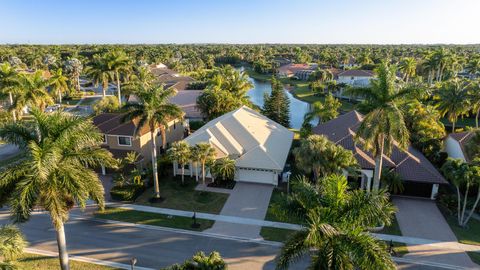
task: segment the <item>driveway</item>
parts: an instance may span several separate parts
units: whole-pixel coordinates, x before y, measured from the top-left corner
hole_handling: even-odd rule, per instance
[[[226,202],[219,215],[242,217],[263,220],[267,211],[271,196],[274,187],[271,185],[241,182],[237,182],[232,192]],[[234,236],[255,239],[260,238],[260,226],[238,224],[217,221],[207,232],[224,235]]]
[[[447,242],[458,242],[456,237],[445,220],[442,214],[434,202],[429,200],[409,198],[396,198],[392,199],[398,210],[396,216],[403,236],[423,238],[428,239]],[[477,269],[480,267],[473,263],[465,252],[460,252],[456,250],[451,250],[435,245],[408,245],[409,254],[405,255],[406,258],[455,265],[464,267],[467,269]]]

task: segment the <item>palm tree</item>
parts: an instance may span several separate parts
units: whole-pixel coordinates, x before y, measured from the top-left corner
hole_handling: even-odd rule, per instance
[[[471,84],[467,81],[456,79],[451,80],[440,84],[434,98],[437,100],[436,106],[442,116],[447,115],[448,120],[452,123],[452,132],[455,132],[455,125],[459,117],[467,113],[470,106],[468,96],[468,92],[471,86]]]
[[[303,120],[309,123],[316,117],[319,117],[319,122],[324,123],[333,119],[338,116],[338,109],[342,106],[341,102],[337,99],[330,93],[325,97],[324,102],[314,102],[311,111],[306,114]]]
[[[98,85],[102,85],[102,94],[104,98],[106,95],[106,91],[108,88],[109,84],[113,79],[113,75],[106,62],[106,58],[95,55],[92,62],[86,69],[86,74],[91,78],[93,83],[96,88]]]
[[[126,98],[127,101],[129,99],[127,98],[139,88],[143,87],[146,88],[150,87],[153,85],[155,81],[155,77],[148,67],[144,66],[138,66],[134,69],[134,73],[129,76],[129,81],[124,84],[123,89],[123,94]]]
[[[18,111],[20,111],[26,107],[34,107],[38,108],[43,112],[47,106],[54,103],[53,99],[47,91],[50,81],[44,77],[42,71],[36,71],[34,74],[22,73],[19,75],[18,82],[14,97],[14,108]]]
[[[81,74],[83,70],[83,66],[80,60],[76,58],[72,58],[65,62],[65,70],[69,76],[74,89],[78,92],[80,91],[80,81],[79,79]]]
[[[116,50],[117,51],[112,51],[108,53],[104,56],[107,64],[108,69],[112,72],[116,81],[117,92],[119,104],[122,104],[121,97],[121,82],[122,78],[127,78],[127,74],[129,74],[131,69],[130,63],[130,59],[124,51]]]
[[[26,152],[26,157],[17,163],[10,165],[0,172],[0,189],[5,191],[5,195],[15,221],[24,222],[28,220],[34,208],[40,207],[48,211],[56,231],[61,269],[68,270],[69,266],[64,227],[69,212],[76,203],[83,209],[89,199],[96,201],[100,208],[104,208],[104,189],[98,176],[92,168],[102,166],[115,166],[116,160],[112,158],[111,153],[100,147],[102,140],[102,136],[90,121],[61,112],[47,114],[34,108],[31,113],[33,118],[28,122],[22,122],[3,124],[0,128],[0,138],[21,148]]]
[[[150,139],[152,155],[152,164],[155,190],[154,199],[161,199],[158,180],[157,157],[157,150],[156,139],[157,129],[160,128],[162,139],[162,149],[165,150],[166,144],[166,129],[170,121],[182,117],[183,113],[179,107],[168,102],[170,97],[176,94],[174,89],[171,88],[165,89],[161,86],[155,86],[148,88],[141,88],[135,93],[138,99],[139,103],[127,103],[124,107],[127,111],[123,118],[123,121],[135,120],[139,122],[136,128],[136,134],[145,125],[149,126],[151,139]]]
[[[297,166],[306,173],[310,173],[313,172],[314,179],[317,184],[319,184],[318,180],[321,176],[325,176],[334,173],[340,173],[343,169],[352,172],[357,168],[357,162],[351,151],[347,150],[342,147],[335,144],[322,135],[311,135],[300,141],[300,146],[294,149],[293,152]]]
[[[0,227],[0,269],[16,269],[12,263],[14,261],[22,254],[24,249],[27,245],[25,238],[21,232],[16,226],[12,225],[4,225]]]
[[[470,104],[472,109],[475,113],[475,121],[477,130],[479,128],[480,108],[480,80],[477,80],[477,81],[474,88],[473,86],[470,90],[469,88],[468,99],[471,104]]]
[[[213,167],[214,175],[222,177],[222,180],[231,179],[233,179],[235,174],[236,169],[235,164],[235,160],[232,159],[228,157],[225,157],[215,160]]]
[[[209,143],[200,143],[194,146],[193,150],[192,157],[194,157],[201,163],[202,169],[202,181],[205,186],[205,180],[206,172],[205,167],[208,162],[214,159],[216,155],[215,150]]]
[[[248,98],[246,95],[247,91],[253,87],[249,79],[248,75],[244,72],[240,72],[236,70],[231,66],[227,65],[217,70],[215,75],[212,80],[211,85],[216,86],[223,90],[227,91],[234,95],[237,99],[242,101],[244,105],[248,103]]]
[[[16,121],[16,113],[14,109],[13,111],[13,105],[13,101],[14,103],[12,91],[13,93],[15,89],[15,87],[18,83],[17,78],[18,80],[18,72],[7,62],[5,62],[0,65],[0,94],[9,96],[9,101],[13,116],[13,120]]]
[[[52,76],[49,79],[49,84],[52,88],[54,93],[58,96],[59,102],[60,103],[62,103],[62,97],[64,92],[68,90],[68,77],[64,76],[61,68],[60,68],[55,72],[54,72]]]
[[[354,95],[362,95],[365,99],[363,105],[370,110],[359,127],[356,134],[355,139],[359,144],[364,146],[365,150],[370,151],[375,158],[375,167],[373,189],[378,189],[380,185],[380,179],[383,163],[383,155],[391,155],[393,146],[396,141],[398,148],[407,149],[409,142],[409,132],[406,126],[403,114],[399,107],[404,98],[411,94],[412,88],[402,88],[395,82],[396,76],[396,70],[395,66],[390,66],[384,62],[376,70],[378,78],[371,81],[371,86],[364,88],[352,88],[347,91]]]
[[[348,190],[348,182],[344,175],[333,174],[321,180],[322,185],[318,187],[313,185],[304,177],[300,177],[292,182],[292,193],[283,200],[273,206],[275,214],[283,218],[301,220],[305,228],[292,234],[282,248],[277,263],[277,269],[289,269],[290,264],[307,255],[311,255],[310,269],[396,269],[385,245],[369,233],[367,229],[383,224],[388,226],[391,222],[395,209],[389,201],[389,195],[383,191],[369,193],[363,190]]]
[[[399,65],[399,69],[403,72],[405,82],[408,82],[410,78],[415,76],[416,74],[416,69],[417,63],[414,57],[406,57],[401,61]]]
[[[184,185],[184,181],[185,167],[186,163],[190,161],[191,159],[192,152],[190,146],[184,141],[180,141],[178,142],[174,142],[171,147],[172,148],[168,149],[168,154],[171,160],[177,162],[181,167],[181,175],[182,185]]]
[[[473,75],[477,75],[480,74],[480,56],[475,56],[477,57],[472,57],[468,62],[466,66],[466,70],[471,74]]]

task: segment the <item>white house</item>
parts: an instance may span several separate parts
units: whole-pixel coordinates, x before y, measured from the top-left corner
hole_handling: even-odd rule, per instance
[[[474,132],[471,131],[469,132],[453,133],[449,134],[445,140],[444,149],[446,153],[447,153],[449,157],[457,159],[461,159],[468,162],[470,160],[465,150],[465,146],[474,135]]]
[[[257,183],[277,185],[279,176],[283,170],[288,156],[293,139],[294,133],[281,125],[271,120],[254,110],[245,106],[217,118],[209,122],[185,139],[188,144],[193,146],[199,143],[210,143],[216,151],[216,158],[229,157],[235,160],[236,166],[235,181],[253,182]],[[202,171],[196,168],[196,164],[190,163],[190,170],[186,170],[184,174],[194,175]]]
[[[337,83],[342,83],[350,86],[357,87],[370,87],[370,82],[374,77],[374,73],[369,70],[346,70],[341,72],[337,76]],[[340,90],[334,93],[335,96],[341,98],[352,98],[352,97],[344,95],[344,89],[340,89]],[[357,100],[361,100],[361,97],[358,97]]]

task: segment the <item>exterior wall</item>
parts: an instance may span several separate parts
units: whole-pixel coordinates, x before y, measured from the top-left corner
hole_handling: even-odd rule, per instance
[[[449,136],[448,136],[445,142],[445,152],[447,152],[448,156],[452,158],[458,158],[463,160],[466,161],[465,157],[459,143],[455,140]]]
[[[373,78],[369,76],[339,76],[337,82],[340,83],[344,83],[349,85],[368,86],[369,86],[370,82],[371,81],[369,80]]]

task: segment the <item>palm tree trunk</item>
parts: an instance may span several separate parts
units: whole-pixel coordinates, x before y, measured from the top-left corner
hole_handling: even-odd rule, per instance
[[[106,96],[106,89],[103,85],[102,88],[102,95],[104,99]]]
[[[460,191],[458,186],[456,186],[457,196],[457,214],[458,224],[461,225],[460,215],[461,213],[461,200]]]
[[[166,143],[167,145],[166,138],[166,131],[164,126],[162,124],[160,127],[160,131],[162,139],[162,150],[165,151],[166,149]]]
[[[120,105],[122,104],[121,99],[121,92],[120,83],[120,79],[118,71],[116,73],[117,89],[118,100]]]
[[[182,164],[182,176],[181,177],[182,181],[182,185],[184,185],[184,170],[185,166],[186,165]]]
[[[65,235],[64,226],[63,222],[60,222],[59,227],[56,231],[58,249],[59,255],[60,265],[62,270],[69,270],[69,260],[66,243],[66,239]]]
[[[455,131],[455,128],[456,120],[455,120],[453,121],[452,122],[452,133],[456,132]]]
[[[478,130],[479,126],[480,111],[480,105],[476,113],[476,127]]]
[[[464,220],[464,217],[467,204],[469,189],[469,185],[467,182],[466,189],[464,196],[464,201],[462,211],[461,218],[460,218],[461,220],[461,224],[459,225],[463,224]]]
[[[58,91],[59,101],[60,105],[62,102],[62,91],[60,89]]]
[[[470,219],[474,212],[480,200],[480,185],[477,193],[477,197],[473,206],[469,214],[465,220],[463,222],[462,227],[466,226],[466,225]]]
[[[373,185],[372,189],[374,190],[378,190],[380,186],[380,181],[383,163],[384,140],[383,136],[382,135],[381,141],[382,139],[380,146],[380,150],[375,159],[375,169],[374,174]]]
[[[9,92],[9,98],[10,106],[13,107],[13,97],[12,92]],[[13,121],[16,122],[16,114],[15,110],[12,110]]]
[[[159,187],[158,171],[157,164],[157,154],[156,145],[155,134],[155,130],[151,130],[151,137],[152,157],[152,167],[154,182],[154,198],[159,198],[161,197]]]
[[[205,162],[202,162],[202,177],[203,185],[205,185]]]

